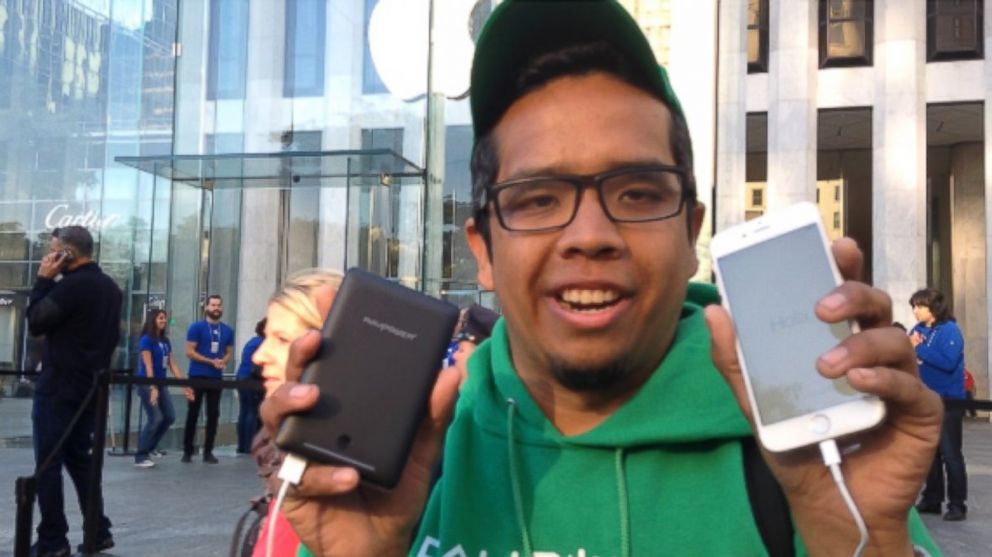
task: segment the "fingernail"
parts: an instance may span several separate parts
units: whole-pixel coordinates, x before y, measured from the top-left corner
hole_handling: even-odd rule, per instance
[[[826,309],[831,310],[836,310],[841,308],[846,302],[846,297],[838,293],[833,293],[820,300],[819,304]]]
[[[838,346],[831,350],[821,356],[821,360],[832,367],[837,365],[846,359],[849,354],[848,350],[842,346]]]
[[[290,397],[299,399],[302,398],[306,398],[310,394],[312,390],[312,386],[308,385],[295,385],[290,391]]]
[[[877,371],[871,368],[857,368],[849,371],[849,374],[853,374],[859,379],[865,381],[874,381],[877,376]]]
[[[350,469],[339,469],[333,472],[332,478],[335,483],[350,483],[354,481],[354,471]]]

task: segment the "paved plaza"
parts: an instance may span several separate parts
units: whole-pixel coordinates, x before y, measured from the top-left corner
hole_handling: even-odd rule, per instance
[[[232,446],[218,449],[219,465],[208,465],[197,460],[189,464],[180,464],[178,452],[170,452],[155,468],[147,470],[133,468],[132,458],[109,456],[105,459],[104,487],[109,516],[113,522],[117,547],[105,555],[125,557],[226,556],[237,518],[248,506],[249,499],[262,491],[252,458],[235,457]],[[947,557],[989,557],[992,544],[992,423],[967,421],[965,439],[970,486],[969,515],[967,522],[949,523],[929,514],[924,518]],[[11,557],[13,553],[14,499],[13,493],[15,477],[30,474],[33,464],[30,448],[0,448],[0,557]],[[75,509],[74,492],[66,479],[72,544],[80,543],[82,538],[80,513]],[[37,509],[33,518],[37,525]]]

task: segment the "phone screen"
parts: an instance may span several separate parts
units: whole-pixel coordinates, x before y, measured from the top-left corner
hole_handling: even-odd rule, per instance
[[[848,322],[827,324],[817,318],[814,311],[816,302],[835,287],[832,270],[815,224],[810,224],[719,258],[719,270],[745,361],[761,424],[766,425],[801,416],[864,397],[841,379],[831,381],[820,375],[815,366],[817,358],[852,333]]]

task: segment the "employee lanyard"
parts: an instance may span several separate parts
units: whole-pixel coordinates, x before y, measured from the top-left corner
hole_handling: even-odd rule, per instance
[[[208,328],[210,329],[211,337],[211,341],[210,350],[211,354],[219,354],[220,350],[220,324],[216,325],[216,328],[208,323]]]

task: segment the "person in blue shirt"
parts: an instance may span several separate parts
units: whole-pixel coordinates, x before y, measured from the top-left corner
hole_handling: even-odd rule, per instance
[[[219,295],[214,294],[207,298],[204,310],[205,318],[190,325],[187,331],[186,342],[186,354],[189,359],[189,377],[221,380],[223,370],[232,357],[234,341],[234,331],[220,320],[223,315],[223,301]],[[218,425],[221,390],[219,386],[215,388],[194,388],[188,407],[184,435],[184,453],[181,461],[187,463],[191,461],[193,450],[193,443],[201,406],[205,398],[207,419],[203,451],[203,461],[214,465],[219,461],[212,455]]]
[[[262,397],[262,391],[255,389],[242,389],[238,388],[239,404],[239,415],[237,425],[237,454],[250,454],[252,440],[259,428],[260,424],[258,412]],[[255,331],[256,335],[246,342],[242,350],[241,358],[236,377],[238,381],[252,379],[261,380],[261,368],[252,362],[252,357],[265,338],[266,319],[264,318],[256,324]]]
[[[911,296],[910,301],[915,318],[919,321],[909,333],[911,342],[915,347],[921,378],[926,385],[946,400],[959,400],[965,398],[964,377],[964,342],[962,333],[952,316],[943,294],[936,289],[928,288],[917,291]],[[963,409],[945,406],[944,416],[938,449],[919,502],[916,508],[921,513],[940,514],[945,500],[945,470],[946,474],[946,486],[947,512],[943,515],[944,520],[957,521],[966,520],[967,479],[966,468],[962,450],[962,431]]]
[[[155,465],[149,456],[157,453],[158,444],[175,420],[175,412],[167,388],[154,385],[138,385],[137,392],[146,416],[146,422],[139,435],[138,449],[135,455],[135,466],[141,468],[150,468]],[[152,309],[148,313],[139,342],[139,357],[137,375],[143,377],[162,379],[166,378],[167,370],[171,370],[173,376],[180,380],[182,376],[172,356],[172,347],[167,335],[168,314],[164,309]],[[187,395],[192,394],[187,387]]]

